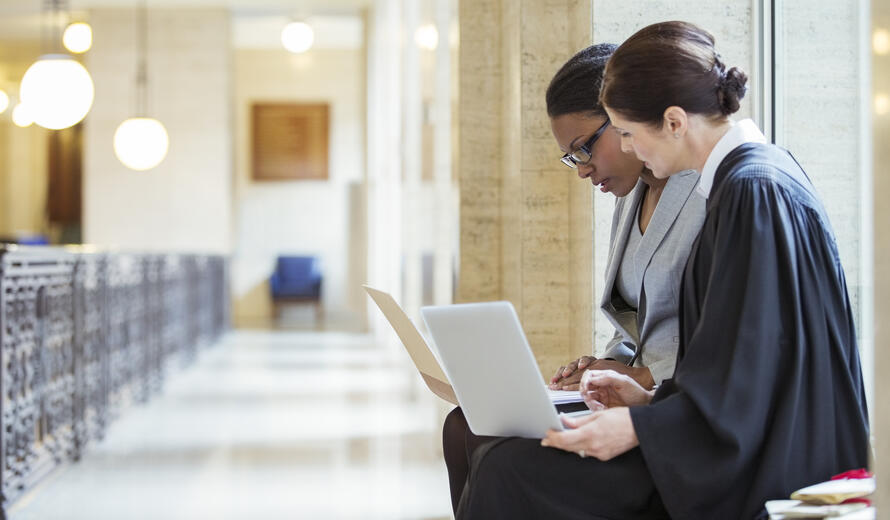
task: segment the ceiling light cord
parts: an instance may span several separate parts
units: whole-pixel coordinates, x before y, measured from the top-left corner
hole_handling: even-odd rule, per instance
[[[137,74],[136,78],[137,88],[137,104],[136,115],[139,117],[147,117],[148,111],[148,97],[147,93],[148,87],[147,54],[148,34],[148,19],[147,0],[142,0],[139,7],[138,32],[138,49]]]

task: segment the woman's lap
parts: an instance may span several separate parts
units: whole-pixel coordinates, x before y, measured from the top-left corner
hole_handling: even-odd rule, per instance
[[[460,407],[457,407],[449,413],[445,420],[443,428],[443,450],[447,468],[453,508],[456,512],[458,502],[464,488],[469,470],[470,458],[474,451],[484,443],[497,439],[497,437],[478,436],[472,433],[467,424],[466,420]]]
[[[639,450],[635,449],[616,458],[605,462],[590,458],[580,458],[577,454],[540,446],[540,441],[535,439],[506,438],[485,444],[474,452],[468,485],[463,494],[457,516],[461,519],[510,518],[637,518],[644,519],[667,518],[666,513]]]

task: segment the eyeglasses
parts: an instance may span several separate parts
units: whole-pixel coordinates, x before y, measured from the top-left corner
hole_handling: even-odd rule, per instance
[[[571,153],[567,153],[561,158],[561,162],[571,168],[576,169],[580,165],[586,164],[591,160],[593,147],[611,121],[607,119],[583,145],[578,149]]]

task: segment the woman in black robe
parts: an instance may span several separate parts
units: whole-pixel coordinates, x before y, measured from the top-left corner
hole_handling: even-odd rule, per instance
[[[680,308],[680,348],[674,377],[648,392],[627,376],[609,371],[588,371],[580,386],[594,413],[580,420],[564,420],[571,430],[550,433],[544,440],[508,439],[484,445],[476,454],[457,518],[652,518],[697,519],[750,518],[762,515],[766,500],[786,498],[796,489],[867,464],[869,450],[867,413],[852,313],[836,243],[824,209],[804,171],[788,152],[767,143],[752,121],[731,122],[746,89],[746,75],[736,68],[726,69],[708,32],[684,22],[666,22],[644,28],[619,47],[606,67],[601,98],[625,150],[634,152],[658,177],[691,168],[701,172],[700,191],[708,197],[706,220],[684,271]]]

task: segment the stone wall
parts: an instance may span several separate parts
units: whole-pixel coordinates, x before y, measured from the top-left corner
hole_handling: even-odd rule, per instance
[[[550,133],[543,94],[557,68],[590,40],[589,2],[577,1],[520,2],[488,0],[477,2],[461,2],[459,139],[460,219],[460,264],[458,302],[506,299],[515,305],[542,371],[548,374],[568,359],[591,352],[592,313],[592,216],[590,211],[591,189],[557,161],[561,154]]]

